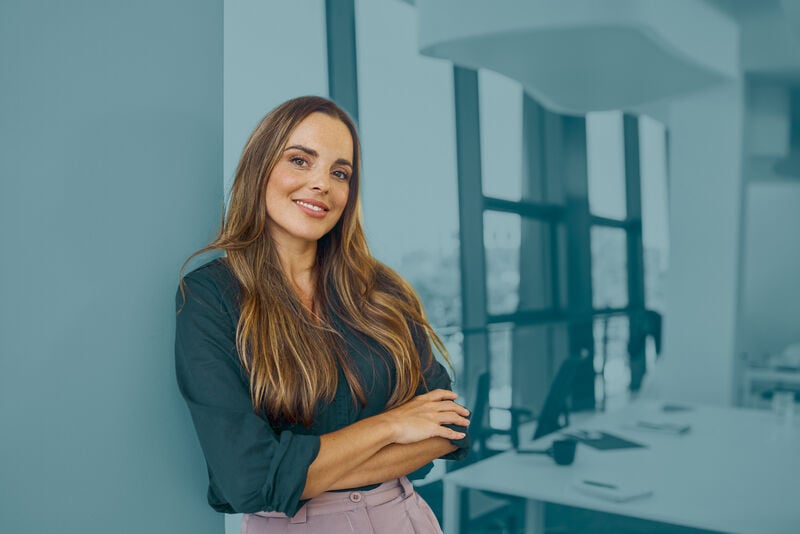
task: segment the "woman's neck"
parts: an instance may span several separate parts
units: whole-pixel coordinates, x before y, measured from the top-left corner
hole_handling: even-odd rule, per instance
[[[286,247],[276,242],[276,247],[280,264],[288,282],[306,307],[314,313],[315,308],[316,272],[316,241],[300,247]]]

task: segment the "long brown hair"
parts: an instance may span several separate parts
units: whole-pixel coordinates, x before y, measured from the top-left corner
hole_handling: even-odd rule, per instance
[[[423,372],[433,361],[432,343],[450,364],[446,349],[427,321],[420,301],[414,289],[395,272],[370,255],[362,225],[359,195],[360,171],[360,141],[354,124],[347,113],[330,100],[313,95],[290,100],[276,107],[261,120],[245,145],[231,189],[229,209],[223,216],[217,236],[209,245],[191,255],[181,267],[181,272],[194,256],[214,249],[226,251],[228,265],[241,286],[241,313],[236,332],[236,347],[241,361],[250,378],[250,393],[254,408],[272,418],[312,425],[315,405],[321,400],[332,401],[338,382],[336,360],[341,364],[354,399],[365,404],[362,380],[343,348],[343,339],[333,327],[325,311],[330,307],[334,314],[351,328],[377,342],[392,359],[396,370],[396,383],[387,404],[390,408],[409,400],[424,381]],[[317,244],[315,297],[323,314],[317,322],[290,285],[280,265],[275,245],[270,236],[265,197],[267,180],[278,160],[292,131],[301,121],[316,111],[340,120],[351,132],[354,150],[349,196],[340,220]],[[425,354],[419,354],[415,338],[423,344]],[[179,287],[184,300],[183,278]]]

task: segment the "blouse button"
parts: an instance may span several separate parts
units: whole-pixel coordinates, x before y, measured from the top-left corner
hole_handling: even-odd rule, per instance
[[[357,492],[352,492],[349,497],[352,502],[357,503],[361,501],[362,497],[361,493]]]

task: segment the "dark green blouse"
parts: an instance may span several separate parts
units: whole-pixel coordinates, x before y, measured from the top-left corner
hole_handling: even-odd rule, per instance
[[[217,511],[229,513],[250,513],[258,511],[280,511],[292,516],[306,501],[301,499],[309,466],[319,453],[320,435],[340,429],[359,420],[383,412],[395,380],[395,371],[390,358],[374,341],[351,330],[334,317],[334,325],[343,335],[347,349],[365,382],[366,406],[354,403],[341,367],[334,402],[318,406],[312,427],[269,420],[254,412],[249,393],[249,380],[239,360],[235,346],[235,334],[240,312],[238,301],[240,290],[238,282],[221,257],[202,266],[184,277],[186,296],[185,303],[179,289],[175,296],[177,309],[175,349],[177,379],[180,390],[189,408],[207,464],[209,480],[208,502]],[[444,367],[434,360],[425,373],[427,389],[450,388],[450,379]],[[469,450],[469,437],[454,443],[460,448],[442,458],[457,460],[464,458]],[[426,345],[417,343],[424,364],[431,357]],[[421,478],[432,468],[432,462],[408,477]],[[373,485],[354,489],[367,490],[377,486]],[[422,385],[417,393],[425,393]],[[451,427],[463,431],[463,427]]]

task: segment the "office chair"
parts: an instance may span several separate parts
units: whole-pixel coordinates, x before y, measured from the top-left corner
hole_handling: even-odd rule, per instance
[[[511,424],[509,429],[498,429],[490,427],[488,422],[490,409],[489,401],[490,383],[490,375],[487,371],[478,376],[477,381],[470,425],[470,433],[474,452],[476,457],[473,461],[484,459],[510,448],[518,448],[519,442],[519,427],[521,423],[533,419],[533,413],[529,409],[517,407],[500,408],[509,412],[511,416]],[[493,447],[490,439],[497,436],[509,436],[510,446]]]

